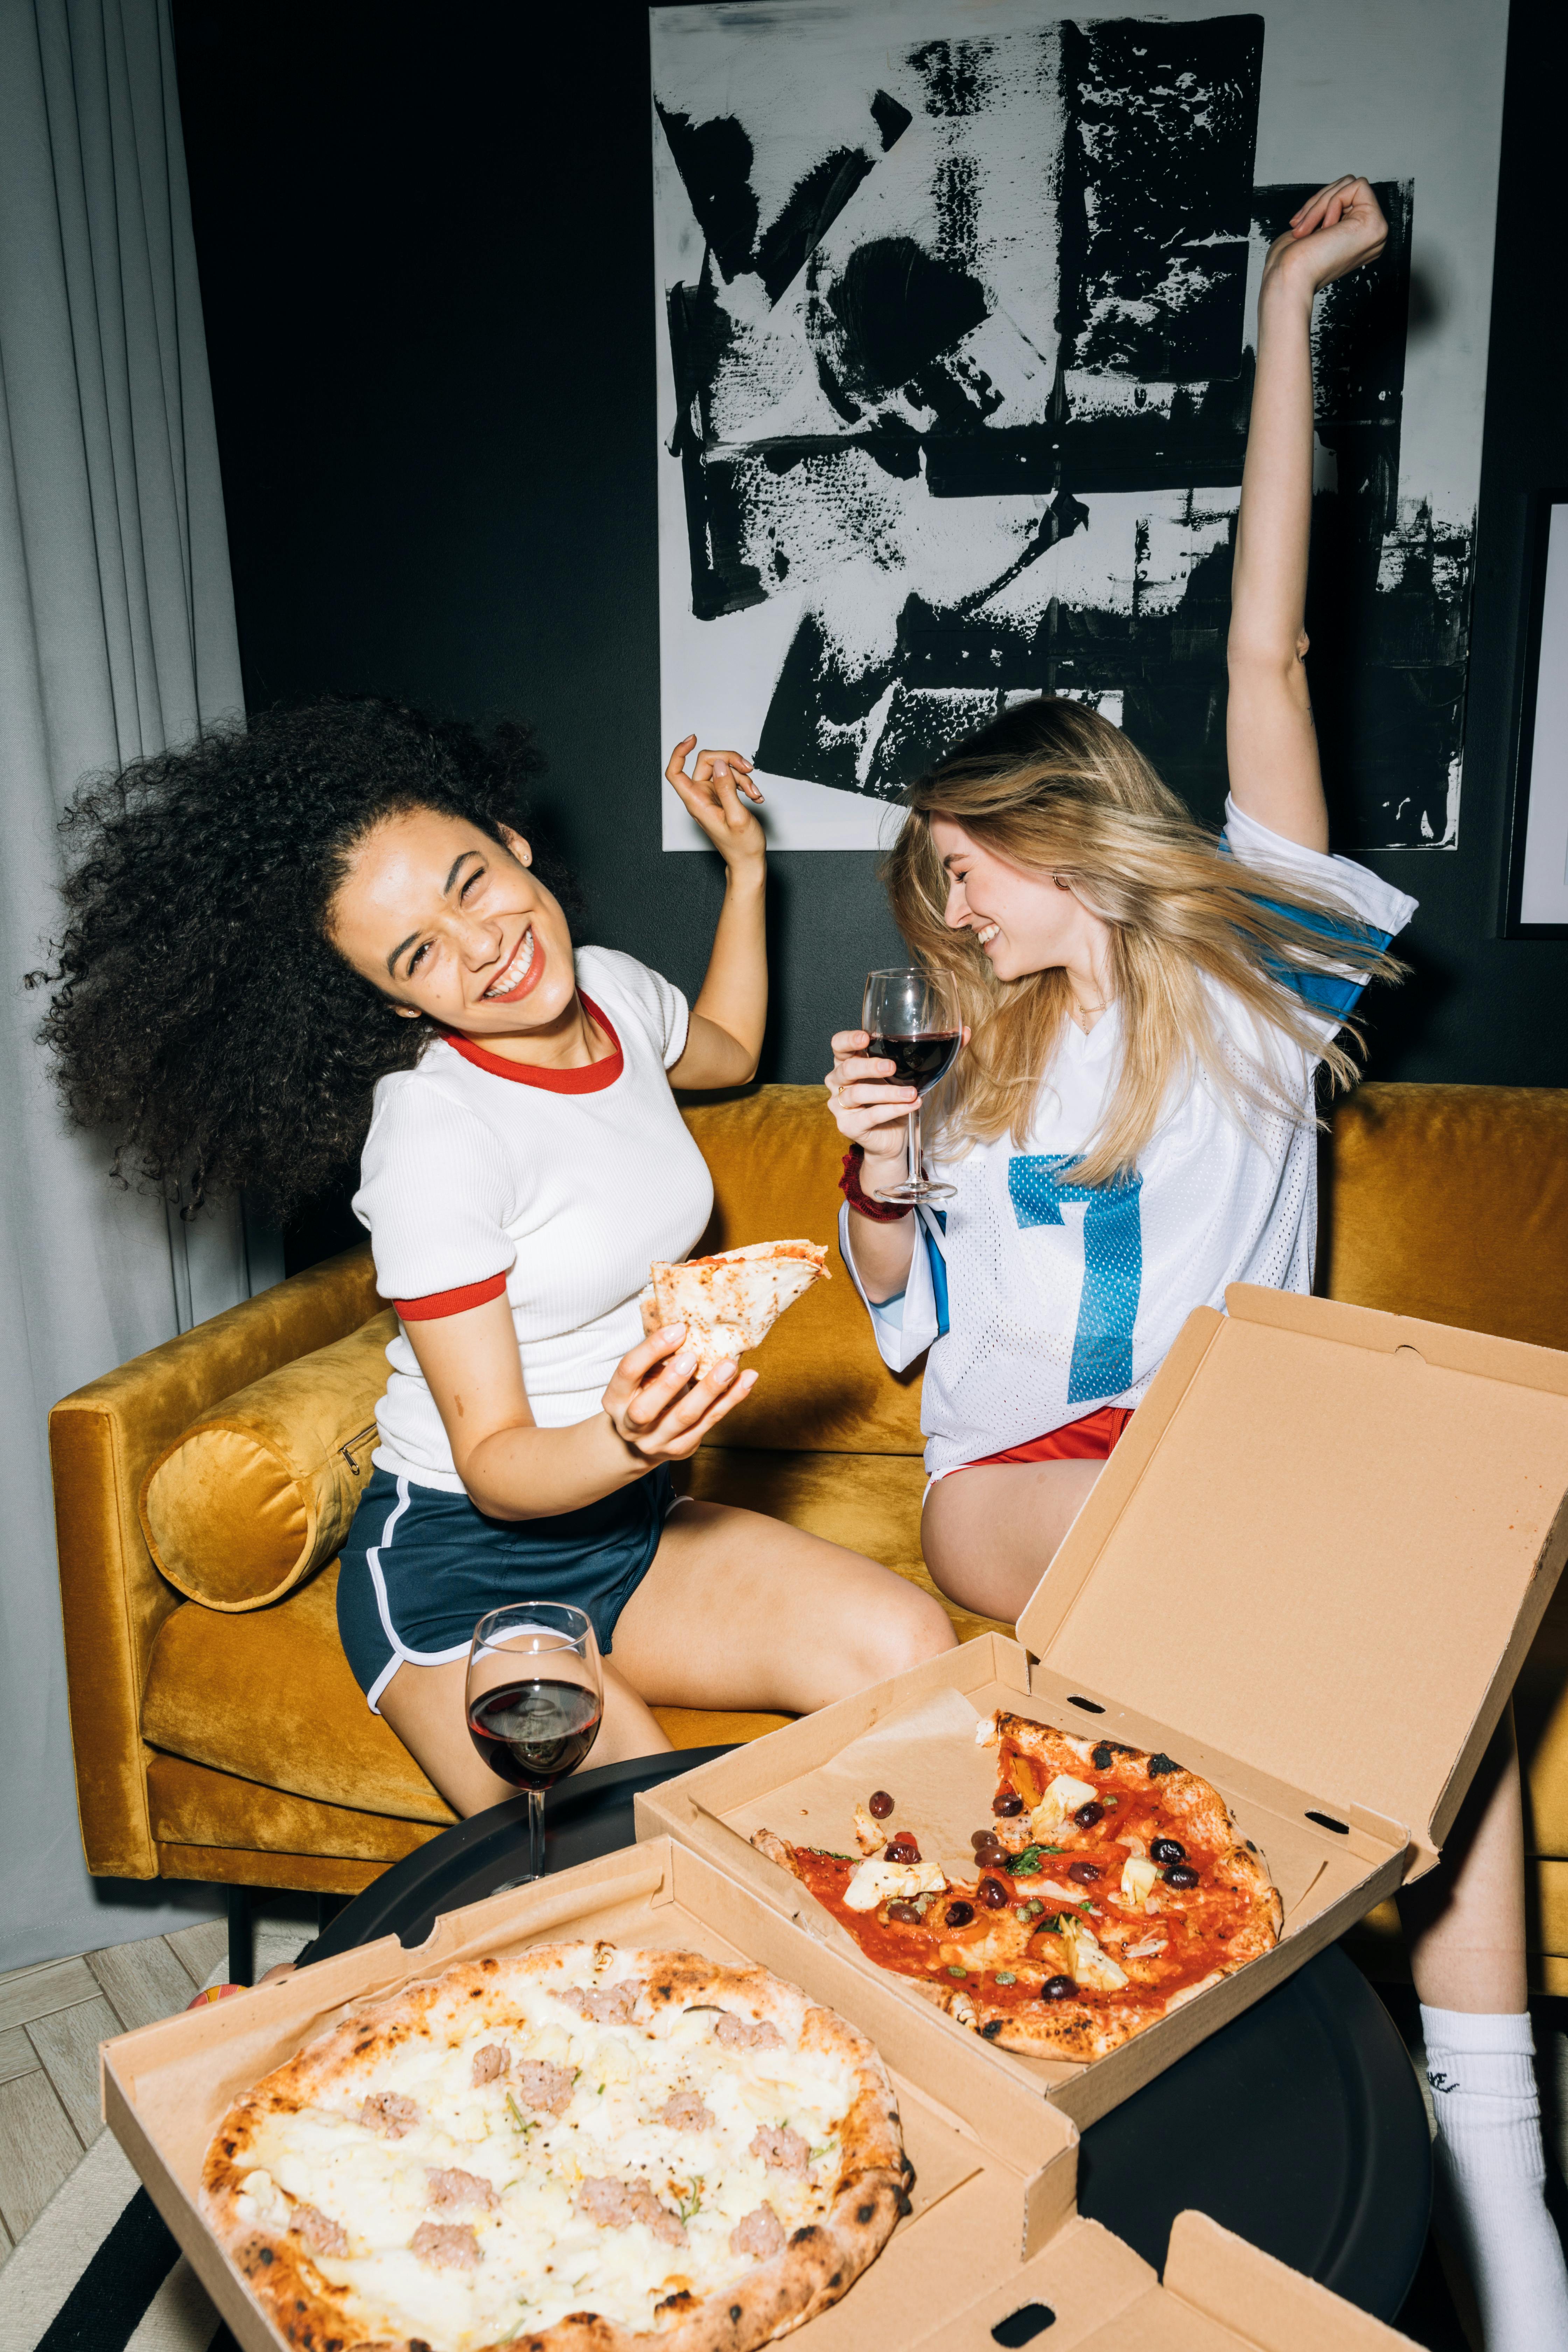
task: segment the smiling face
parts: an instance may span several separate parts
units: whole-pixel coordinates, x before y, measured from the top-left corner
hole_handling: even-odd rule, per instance
[[[1058,967],[1067,967],[1079,982],[1102,971],[1109,937],[1108,926],[1082,904],[1071,889],[1058,886],[1052,877],[1027,873],[974,842],[954,820],[936,815],[931,821],[931,834],[949,884],[944,919],[949,929],[972,930],[984,950],[997,978],[1010,981]]]
[[[329,936],[351,965],[403,1010],[426,1014],[439,1025],[480,1038],[524,1037],[549,1032],[575,1010],[576,985],[570,933],[560,905],[530,869],[528,844],[504,827],[505,845],[464,818],[419,808],[384,820],[360,845],[330,908]]]

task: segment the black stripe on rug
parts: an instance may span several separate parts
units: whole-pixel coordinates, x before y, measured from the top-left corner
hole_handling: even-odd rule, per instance
[[[37,2346],[36,2352],[121,2352],[177,2259],[180,2249],[144,2189],[137,2189],[104,2238]]]

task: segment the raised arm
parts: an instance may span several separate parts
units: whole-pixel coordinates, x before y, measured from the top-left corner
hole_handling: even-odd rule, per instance
[[[1238,806],[1277,834],[1310,849],[1328,849],[1327,812],[1306,673],[1305,607],[1313,467],[1313,404],[1310,330],[1313,299],[1320,289],[1382,251],[1387,226],[1367,181],[1347,175],[1317,193],[1268,252],[1259,295],[1258,359],[1236,542],[1228,648],[1227,754],[1230,791]]]
[[[690,777],[684,769],[697,739],[689,736],[673,751],[664,774],[725,862],[725,892],[706,977],[693,1007],[687,1046],[669,1075],[673,1087],[698,1091],[746,1084],[756,1073],[764,1034],[768,995],[765,937],[765,835],[750,803],[760,804],[763,796],[751,777],[752,761],[732,751],[699,751]]]

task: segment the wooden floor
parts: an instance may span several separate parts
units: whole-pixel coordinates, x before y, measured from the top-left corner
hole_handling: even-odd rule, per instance
[[[103,2128],[99,2110],[98,2045],[103,2040],[181,2011],[226,1953],[226,1927],[222,1921],[205,1921],[160,1937],[118,1945],[93,1953],[0,1975],[0,2263]]]

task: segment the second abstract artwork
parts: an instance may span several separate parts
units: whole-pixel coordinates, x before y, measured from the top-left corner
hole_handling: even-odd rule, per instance
[[[1410,0],[1089,18],[1011,0],[877,8],[761,0],[652,13],[660,379],[661,617],[665,735],[737,742],[768,779],[777,846],[878,846],[907,778],[1017,695],[1081,695],[1122,724],[1205,817],[1223,799],[1224,652],[1232,539],[1251,388],[1250,315],[1262,254],[1319,179],[1356,168],[1373,177],[1392,230],[1382,261],[1320,301],[1312,681],[1342,846],[1443,846],[1457,837],[1467,635],[1505,17],[1502,1]],[[666,845],[693,845],[672,800]],[[1422,45],[1443,55],[1442,75],[1422,70]]]

